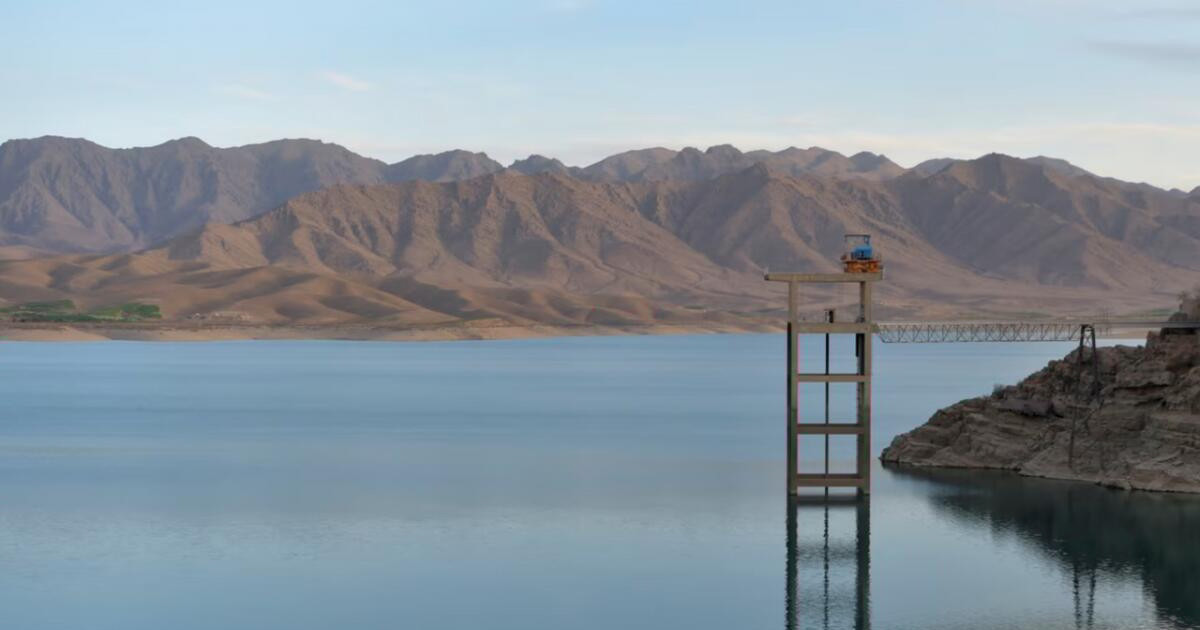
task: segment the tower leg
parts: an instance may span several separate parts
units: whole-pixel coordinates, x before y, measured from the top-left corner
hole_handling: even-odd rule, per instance
[[[798,452],[797,436],[798,408],[798,350],[796,326],[797,314],[797,288],[795,282],[789,282],[788,287],[787,359],[788,366],[787,389],[787,491],[789,496],[797,494]]]
[[[857,440],[857,472],[862,481],[859,490],[860,494],[869,494],[871,475],[871,384],[872,362],[872,334],[868,332],[857,335],[856,344],[858,348],[858,372],[866,378],[857,385],[858,416],[857,421],[862,428]],[[860,286],[860,299],[863,321],[871,322],[873,317],[871,301],[871,285],[864,281]]]
[[[824,383],[824,422],[827,426],[830,422],[830,382]],[[830,471],[830,436],[827,432],[824,436],[824,474],[829,475]],[[831,337],[829,333],[825,333],[825,374],[830,374],[830,351]],[[826,323],[833,323],[835,319],[835,312],[832,308],[826,311]],[[830,488],[826,487],[824,493],[828,496]]]

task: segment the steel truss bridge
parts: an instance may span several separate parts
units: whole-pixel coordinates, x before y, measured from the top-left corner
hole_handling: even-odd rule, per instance
[[[1162,321],[1102,319],[1092,320],[1082,319],[1035,321],[957,321],[935,322],[879,322],[874,325],[874,330],[883,343],[1001,342],[1078,341],[1085,335],[1107,335],[1115,329],[1154,329],[1161,328],[1200,329],[1200,322],[1166,322]]]

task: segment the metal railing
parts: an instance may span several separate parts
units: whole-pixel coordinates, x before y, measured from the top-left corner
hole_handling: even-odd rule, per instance
[[[1078,341],[1085,327],[1093,327],[1097,335],[1105,335],[1117,328],[1185,328],[1200,329],[1200,322],[1174,322],[1143,320],[1098,319],[1092,320],[1075,319],[1071,320],[1036,321],[960,321],[938,322],[879,322],[874,329],[883,343],[1008,342],[1057,342]]]

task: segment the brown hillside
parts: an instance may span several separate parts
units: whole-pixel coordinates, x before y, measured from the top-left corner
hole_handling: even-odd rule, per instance
[[[720,324],[745,327],[760,325],[763,313],[780,308],[779,288],[761,281],[764,270],[835,270],[844,232],[872,232],[886,259],[888,279],[879,289],[884,315],[954,316],[973,313],[1139,311],[1170,304],[1179,290],[1198,284],[1200,263],[1188,255],[1200,207],[1187,200],[1137,196],[1091,176],[1073,177],[1013,158],[992,156],[952,165],[932,177],[909,175],[887,182],[781,175],[764,164],[701,182],[588,182],[561,174],[495,174],[464,181],[337,186],[296,197],[264,215],[230,225],[213,224],[140,253],[0,262],[0,299],[9,303],[70,297],[87,306],[132,301],[157,301],[170,319],[234,312],[259,323],[290,324],[442,325],[481,320],[558,325]],[[813,292],[813,306],[831,296]]]
[[[132,251],[211,223],[230,223],[258,215],[295,196],[340,183],[372,184],[420,179],[433,181],[470,178],[498,170],[502,167],[484,155],[460,151],[417,157],[392,165],[358,155],[338,145],[309,140],[284,140],[232,148],[215,148],[196,138],[183,138],[152,147],[113,150],[82,139],[45,137],[27,140],[13,140],[0,145],[0,258],[25,258],[31,252],[93,252]]]

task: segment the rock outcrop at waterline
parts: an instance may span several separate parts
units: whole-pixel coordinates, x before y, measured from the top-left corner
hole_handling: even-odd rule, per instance
[[[881,456],[885,463],[938,467],[1010,469],[1025,475],[1088,481],[1129,489],[1200,493],[1200,335],[1151,334],[1144,347],[1116,347],[1076,350],[1012,387],[998,388],[991,396],[969,399],[938,411],[925,425],[897,437]]]

